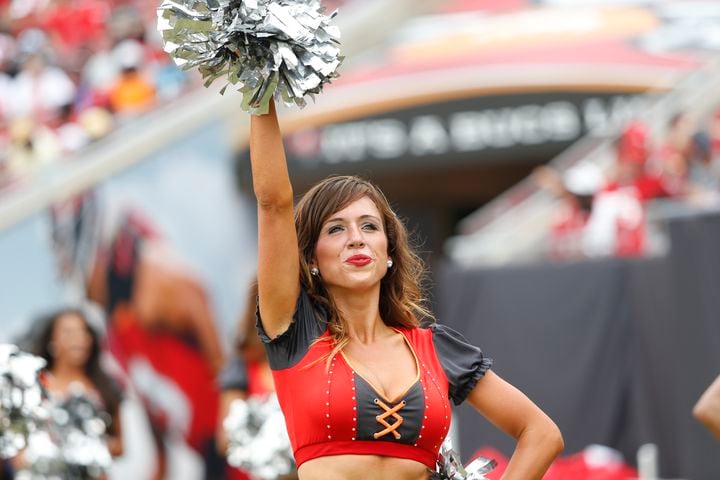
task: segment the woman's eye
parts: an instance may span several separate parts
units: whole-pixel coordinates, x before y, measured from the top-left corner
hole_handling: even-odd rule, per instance
[[[342,227],[338,225],[336,225],[328,228],[328,234],[332,234],[342,229]]]
[[[377,226],[371,223],[368,223],[363,225],[363,229],[374,231],[378,230]]]

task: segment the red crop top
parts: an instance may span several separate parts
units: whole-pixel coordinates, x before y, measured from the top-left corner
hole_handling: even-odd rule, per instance
[[[323,309],[315,307],[304,290],[299,297],[294,320],[286,332],[271,340],[264,331],[258,315],[258,331],[266,347],[280,405],[284,415],[297,466],[309,460],[323,456],[347,454],[363,454],[389,456],[416,460],[434,471],[440,446],[448,432],[451,417],[450,398],[457,405],[463,401],[491,365],[492,360],[484,356],[479,348],[469,345],[460,334],[445,326],[433,324],[426,328],[397,328],[409,344],[417,361],[418,377],[398,399],[388,399],[376,392],[370,383],[353,370],[341,352],[335,355],[327,369],[325,359],[315,362],[330,352],[333,345],[330,341],[313,342],[321,336],[327,336],[327,314]]]

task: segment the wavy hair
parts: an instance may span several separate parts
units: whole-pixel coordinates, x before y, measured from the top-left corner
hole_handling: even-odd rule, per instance
[[[411,328],[419,326],[421,319],[434,318],[425,305],[426,299],[423,294],[423,287],[426,277],[426,269],[424,263],[412,249],[406,227],[392,209],[384,194],[373,184],[356,176],[331,176],[312,187],[298,202],[295,212],[295,224],[297,233],[300,258],[300,284],[315,303],[323,307],[328,313],[330,337],[335,343],[330,358],[347,345],[349,339],[346,323],[322,282],[310,274],[310,266],[315,254],[316,245],[323,225],[332,215],[357,200],[367,197],[374,203],[380,213],[388,243],[388,254],[393,260],[393,266],[381,280],[379,305],[380,315],[386,325]]]
[[[101,349],[99,333],[91,326],[82,308],[69,308],[55,311],[44,316],[38,320],[41,329],[32,349],[32,353],[43,358],[46,362],[45,370],[52,371],[54,364],[54,357],[51,352],[50,345],[55,327],[59,319],[66,315],[76,315],[82,319],[92,339],[92,345],[84,370],[103,400],[108,413],[114,419],[118,413],[122,396],[122,392],[118,385],[103,368],[100,362]],[[109,432],[115,431],[116,426],[111,424]]]

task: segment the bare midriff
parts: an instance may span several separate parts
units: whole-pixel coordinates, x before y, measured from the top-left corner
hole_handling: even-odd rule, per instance
[[[335,455],[316,458],[303,463],[298,470],[299,480],[365,480],[369,478],[376,480],[427,480],[430,472],[426,466],[413,460],[373,455]]]

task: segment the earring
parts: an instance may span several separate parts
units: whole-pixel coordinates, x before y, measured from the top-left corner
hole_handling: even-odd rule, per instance
[[[393,262],[392,259],[388,259],[387,262],[387,267],[390,268],[393,266]]]
[[[310,270],[311,275],[317,277],[319,274],[319,269],[316,267],[312,267]]]

